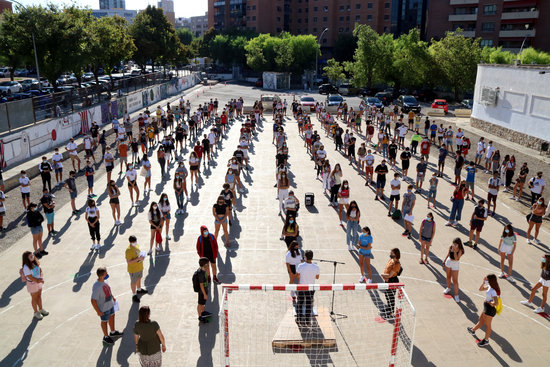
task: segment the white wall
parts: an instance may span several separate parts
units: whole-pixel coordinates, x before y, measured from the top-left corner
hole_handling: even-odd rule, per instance
[[[532,136],[545,140],[550,141],[550,68],[528,66],[524,67],[485,65],[479,65],[476,82],[472,117]],[[496,106],[486,106],[480,103],[481,97],[481,91],[483,87],[500,88]],[[545,71],[545,74],[540,74],[539,71]]]

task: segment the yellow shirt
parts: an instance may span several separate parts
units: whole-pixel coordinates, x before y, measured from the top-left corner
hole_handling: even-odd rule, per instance
[[[132,260],[138,258],[140,254],[140,251],[138,246],[133,246],[129,245],[125,252],[125,256],[127,260]],[[143,263],[141,260],[140,262],[136,262],[130,263],[127,266],[128,272],[131,273],[136,273],[143,270]]]

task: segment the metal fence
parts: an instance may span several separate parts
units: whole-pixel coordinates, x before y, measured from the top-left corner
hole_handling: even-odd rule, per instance
[[[160,72],[156,72],[137,76],[117,77],[112,80],[106,80],[99,84],[82,87],[75,86],[69,87],[63,85],[62,90],[55,93],[50,93],[3,103],[0,103],[0,133],[8,132],[29,125],[34,124],[49,118],[59,117],[110,101],[114,98],[123,96],[148,87],[165,83],[176,75]],[[178,71],[177,76],[187,75],[190,71]],[[25,97],[24,93],[18,97]]]

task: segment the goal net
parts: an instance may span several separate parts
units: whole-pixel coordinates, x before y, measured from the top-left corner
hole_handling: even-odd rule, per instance
[[[415,325],[415,311],[401,283],[381,284],[288,285],[224,285],[220,309],[221,365],[227,366],[409,366],[411,362]]]

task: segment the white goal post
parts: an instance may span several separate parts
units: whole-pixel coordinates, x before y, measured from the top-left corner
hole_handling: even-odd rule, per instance
[[[385,366],[410,366],[412,358],[416,312],[401,283],[392,283],[362,284],[314,284],[306,285],[288,284],[276,285],[224,284],[219,315],[221,342],[221,365],[226,367],[243,366]]]

